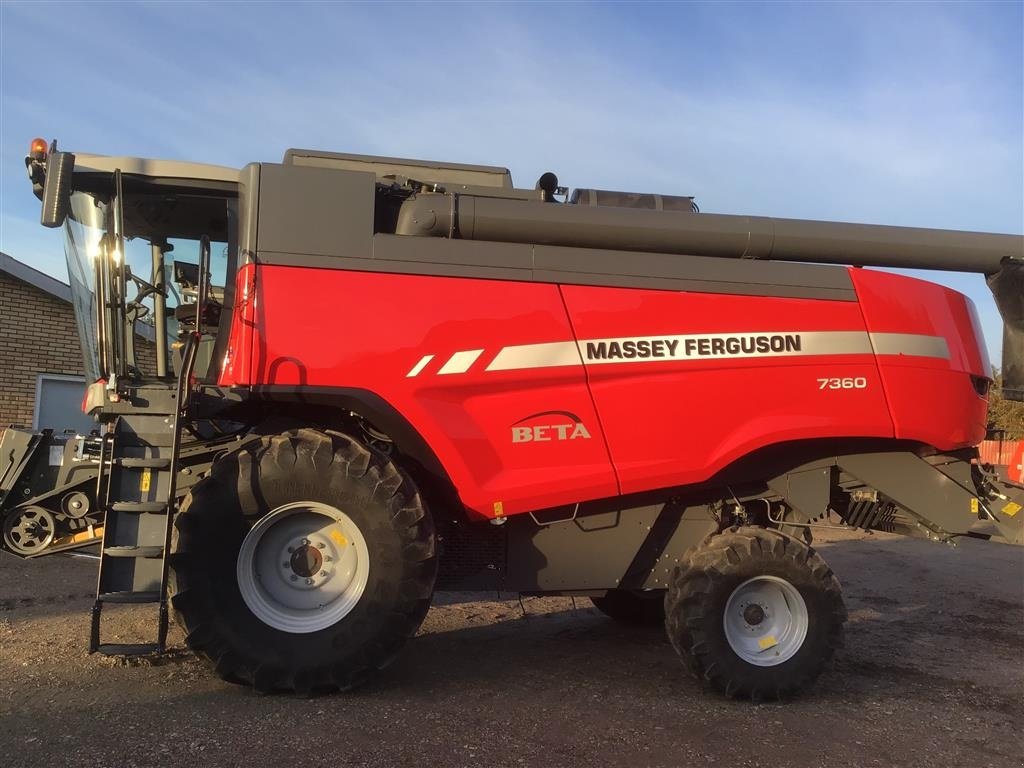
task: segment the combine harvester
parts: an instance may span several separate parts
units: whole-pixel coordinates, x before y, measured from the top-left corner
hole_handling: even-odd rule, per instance
[[[218,675],[268,692],[351,689],[388,663],[418,629],[436,588],[586,596],[615,620],[665,623],[673,645],[693,673],[728,695],[763,699],[795,693],[815,679],[840,643],[845,611],[838,581],[810,543],[816,525],[881,530],[945,541],[976,535],[1022,543],[1024,490],[977,461],[992,373],[972,302],[944,286],[860,267],[889,265],[985,274],[1005,320],[1005,396],[1024,399],[1024,238],[1015,236],[698,213],[692,198],[581,189],[569,195],[549,173],[532,189],[515,189],[507,169],[289,149],[282,162],[229,167],[61,152],[37,139],[26,162],[46,227],[64,227],[69,271],[90,381],[83,407],[100,422],[98,437],[66,439],[9,430],[1,450],[0,506],[7,549],[26,557],[102,542],[90,650],[111,654],[160,653],[172,610],[192,649],[211,661]],[[111,603],[153,603],[155,642],[136,645],[105,643],[102,610]]]

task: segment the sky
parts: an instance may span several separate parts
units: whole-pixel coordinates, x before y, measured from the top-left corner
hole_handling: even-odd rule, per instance
[[[277,162],[290,147],[508,166],[518,186],[531,186],[543,171],[554,170],[564,186],[695,195],[703,211],[1015,233],[1024,230],[1024,3],[628,3],[150,3],[20,3],[0,1],[0,251],[66,281],[61,234],[38,226],[39,206],[26,179],[23,159],[32,137],[57,138],[59,147],[73,151],[186,160],[239,167],[253,161]],[[968,293],[978,306],[993,359],[998,360],[1001,322],[981,276],[913,272]]]

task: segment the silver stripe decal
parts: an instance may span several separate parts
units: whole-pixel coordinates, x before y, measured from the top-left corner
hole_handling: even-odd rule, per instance
[[[455,352],[438,371],[439,375],[457,374],[466,373],[485,350],[481,349]]]
[[[515,370],[537,368],[576,366],[582,365],[580,352],[575,342],[555,342],[504,347],[487,366],[486,371]]]
[[[897,333],[871,333],[870,337],[875,353],[879,355],[906,355],[947,359],[951,358],[947,342],[944,337]]]
[[[407,375],[407,377],[416,377],[430,362],[434,357],[433,353],[423,356],[415,366],[411,369]]]
[[[940,336],[894,333],[868,333],[861,331],[802,332],[794,331],[760,331],[741,333],[615,337],[509,346],[502,348],[486,368],[487,372],[620,363],[634,363],[718,359],[733,359],[870,354],[881,355],[903,355],[949,359],[950,353],[946,339]],[[468,371],[485,350],[456,351],[439,370],[437,374],[460,374]],[[418,375],[435,356],[426,354],[409,373],[409,378]]]

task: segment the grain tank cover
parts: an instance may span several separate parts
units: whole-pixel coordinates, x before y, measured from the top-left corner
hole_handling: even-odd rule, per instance
[[[508,190],[512,190],[513,186],[510,171],[503,167],[450,163],[343,153],[298,149],[288,149],[285,153],[282,163],[286,165],[307,166],[374,173],[379,181],[393,179],[397,177],[446,186],[486,187]]]
[[[699,212],[693,196],[678,196],[593,189],[575,189],[569,200],[569,204],[594,207],[613,207],[664,211]]]

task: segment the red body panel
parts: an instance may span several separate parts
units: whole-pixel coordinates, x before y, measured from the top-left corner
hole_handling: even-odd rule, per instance
[[[255,289],[256,265],[250,263],[239,269],[236,278],[235,303],[232,314],[232,324],[227,347],[221,366],[218,383],[223,386],[246,386],[254,380],[251,372],[252,352],[254,346],[255,324],[257,297]]]
[[[378,394],[408,420],[435,452],[468,508],[487,517],[702,481],[749,452],[782,441],[835,437],[903,438],[947,449],[975,444],[984,428],[985,399],[976,393],[969,375],[986,376],[987,365],[968,301],[957,293],[924,282],[883,273],[852,270],[859,302],[727,295],[390,274],[278,266],[248,267],[240,272],[232,332],[220,384],[242,386],[267,385],[362,388]],[[762,336],[789,348],[743,352]]]
[[[962,294],[937,284],[889,273],[852,268],[852,275],[869,333],[920,334],[945,338],[948,347],[949,359],[901,354],[878,355],[883,385],[892,415],[897,438],[919,441],[945,451],[975,445],[985,438],[988,399],[978,396],[970,377],[991,378],[992,370],[973,304]]]
[[[256,336],[249,373],[234,370],[235,383],[365,388],[382,396],[415,427],[443,463],[466,505],[482,514],[509,513],[577,502],[582,487],[590,499],[614,495],[618,490],[582,368],[566,367],[512,371],[497,376],[483,372],[489,360],[502,346],[572,338],[558,286],[455,278],[421,277],[283,267],[260,267],[257,283]],[[575,413],[592,432],[592,437],[512,444],[511,425],[527,416],[553,410]],[[442,367],[456,351],[484,350],[463,373],[441,373]],[[415,377],[407,375],[426,355],[434,355]]]
[[[856,355],[731,358],[727,357],[639,364],[629,361],[587,366],[589,380],[624,493],[702,481],[745,454],[769,444],[798,439],[840,436],[893,437],[893,425],[881,390],[875,357],[869,353]],[[858,303],[813,300],[571,286],[562,288],[579,339],[659,335],[761,332],[865,331]],[[862,389],[820,389],[819,378],[863,377],[868,385]]]

